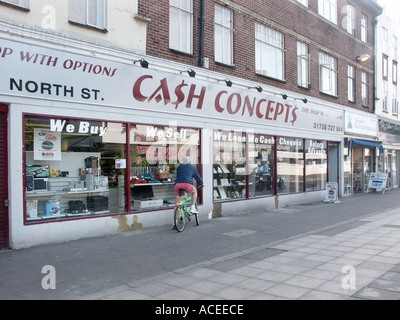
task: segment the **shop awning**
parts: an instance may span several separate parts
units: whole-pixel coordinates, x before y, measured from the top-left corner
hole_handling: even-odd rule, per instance
[[[379,148],[382,153],[383,151],[383,146],[381,143],[377,142],[370,141],[357,139],[350,139],[349,142],[349,149],[354,148],[355,145],[358,145],[370,147]]]

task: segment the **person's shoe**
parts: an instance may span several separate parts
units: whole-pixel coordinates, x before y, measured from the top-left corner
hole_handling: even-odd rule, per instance
[[[193,206],[192,208],[191,206],[191,214],[199,214],[198,210]]]

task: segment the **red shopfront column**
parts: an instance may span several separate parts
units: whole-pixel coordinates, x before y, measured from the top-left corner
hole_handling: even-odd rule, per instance
[[[8,106],[0,104],[0,250],[3,249],[9,248],[9,221],[8,198]]]

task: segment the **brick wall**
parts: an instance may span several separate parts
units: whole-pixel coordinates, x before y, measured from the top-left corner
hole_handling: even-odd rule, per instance
[[[345,16],[341,9],[348,4],[348,0],[338,0],[338,25],[333,25],[318,14],[318,1],[309,1],[309,7],[305,8],[295,1],[286,0],[220,1],[205,0],[206,13],[205,26],[204,56],[210,59],[210,70],[222,73],[228,76],[244,78],[257,83],[276,87],[280,90],[296,92],[305,96],[315,97],[366,111],[373,112],[373,59],[361,64],[356,62],[356,56],[367,52],[373,58],[373,22],[374,18],[368,8],[360,6],[366,1],[355,1],[350,2],[356,6],[356,14],[357,18],[355,36],[348,34],[342,26],[342,21]],[[147,15],[151,20],[148,27],[147,50],[147,55],[172,60],[199,68],[200,1],[194,1],[193,55],[184,54],[169,49],[169,0],[139,0],[139,13]],[[255,22],[263,24],[285,34],[285,81],[280,81],[263,76],[255,74],[255,57],[254,50]],[[214,7],[216,3],[221,4],[226,3],[234,13],[234,66],[227,66],[214,62],[214,43],[213,39],[214,19]],[[333,97],[319,92],[318,54],[321,50],[337,58],[338,64],[338,97]],[[297,40],[308,42],[311,56],[311,85],[308,90],[297,86]],[[356,65],[357,79],[357,103],[349,103],[347,99],[347,68],[348,64]],[[370,105],[367,109],[361,105],[361,75],[362,69],[370,74]],[[361,12],[368,16],[368,44],[362,43],[360,39],[360,20]]]

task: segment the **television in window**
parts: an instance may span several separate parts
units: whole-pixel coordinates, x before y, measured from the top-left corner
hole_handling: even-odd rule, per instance
[[[35,178],[34,181],[33,186],[33,190],[37,192],[44,191],[48,191],[49,189],[49,183],[47,178]]]

